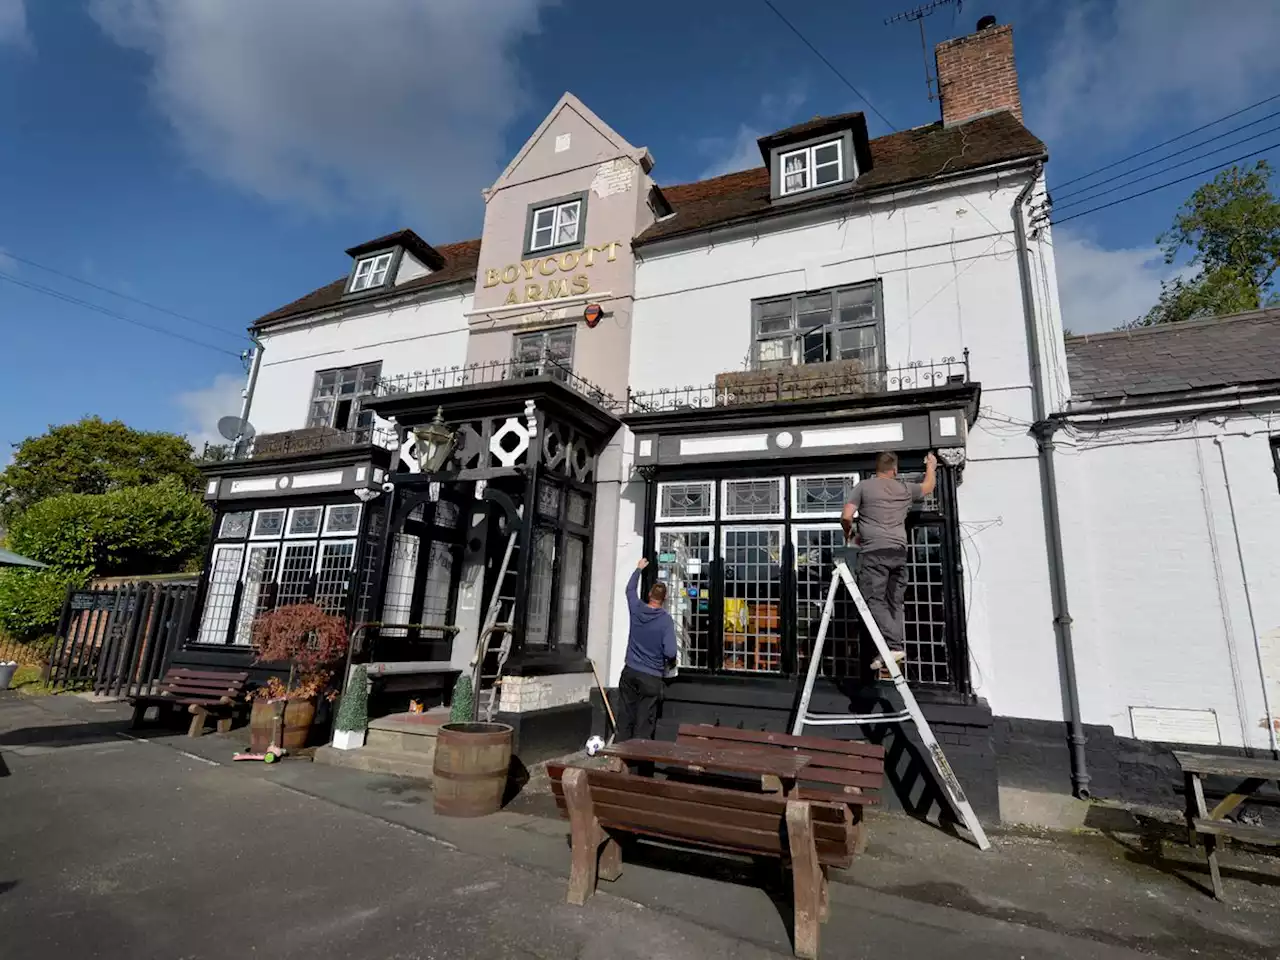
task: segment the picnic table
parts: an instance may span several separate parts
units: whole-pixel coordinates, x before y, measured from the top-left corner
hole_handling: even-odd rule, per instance
[[[694,774],[716,772],[759,776],[764,789],[790,796],[795,793],[798,777],[813,758],[805,753],[772,751],[749,746],[737,748],[712,747],[652,740],[634,739],[615,744],[601,750],[602,755],[618,762],[617,767],[654,763],[677,767]]]
[[[1184,773],[1189,844],[1194,847],[1202,834],[1215,898],[1220,900],[1225,897],[1217,857],[1218,837],[1229,837],[1243,842],[1268,846],[1280,846],[1280,830],[1232,821],[1225,819],[1243,803],[1260,795],[1261,788],[1270,781],[1280,785],[1280,761],[1256,758],[1245,758],[1175,751],[1174,756]],[[1208,776],[1222,777],[1234,782],[1228,793],[1211,811],[1207,808],[1203,779]]]

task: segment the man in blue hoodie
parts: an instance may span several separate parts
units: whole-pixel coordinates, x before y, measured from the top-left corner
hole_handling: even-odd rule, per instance
[[[667,596],[667,585],[661,581],[655,582],[649,590],[647,603],[639,599],[638,584],[642,572],[648,565],[648,559],[641,558],[627,583],[626,594],[630,615],[630,628],[626,658],[619,685],[620,702],[616,740],[621,741],[637,738],[654,739],[656,732],[658,706],[663,690],[663,679],[668,663],[676,660],[677,650],[674,622],[663,606]]]

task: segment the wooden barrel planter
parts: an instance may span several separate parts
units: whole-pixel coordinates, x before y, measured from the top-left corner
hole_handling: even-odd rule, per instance
[[[282,745],[286,750],[296,751],[306,747],[315,712],[315,703],[311,700],[294,699],[288,701],[284,708]],[[250,719],[250,749],[254,752],[263,753],[272,744],[276,720],[281,704],[277,701],[254,700],[252,705]]]
[[[437,738],[433,770],[434,809],[438,814],[461,817],[478,817],[498,812],[501,808],[507,783],[512,749],[513,728],[502,723],[460,722],[441,724]]]

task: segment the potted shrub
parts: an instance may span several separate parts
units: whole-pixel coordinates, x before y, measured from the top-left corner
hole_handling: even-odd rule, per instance
[[[367,709],[368,687],[367,665],[357,664],[352,668],[350,676],[344,688],[336,716],[333,746],[338,749],[356,749],[364,745],[366,736],[368,719]]]
[[[252,693],[251,736],[253,751],[263,751],[270,743],[276,718],[283,714],[283,747],[294,751],[305,746],[319,697],[332,701],[337,695],[330,682],[347,649],[347,624],[342,617],[329,614],[313,603],[286,606],[261,614],[254,622],[252,638],[257,663],[288,665],[289,671],[287,683],[274,676]]]

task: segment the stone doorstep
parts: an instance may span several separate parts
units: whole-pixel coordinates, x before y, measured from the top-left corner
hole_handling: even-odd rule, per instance
[[[366,748],[415,757],[429,762],[433,760],[436,749],[436,735],[415,731],[399,731],[371,727],[366,734]]]
[[[437,735],[439,726],[449,721],[449,708],[434,708],[426,713],[419,714],[403,713],[393,714],[370,721],[367,728],[371,731],[376,730],[427,737],[434,739]]]
[[[433,761],[423,756],[396,750],[384,750],[367,746],[352,750],[339,750],[330,745],[316,748],[314,762],[371,773],[389,775],[430,782],[433,777]]]

